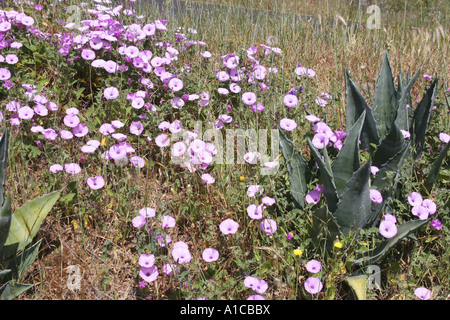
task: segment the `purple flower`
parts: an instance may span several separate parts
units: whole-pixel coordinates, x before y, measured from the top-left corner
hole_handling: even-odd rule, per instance
[[[219,259],[219,253],[216,249],[212,248],[208,248],[203,251],[202,256],[203,260],[207,262],[213,262]]]
[[[430,300],[431,298],[432,292],[428,289],[424,287],[417,287],[414,292],[417,298],[423,300]]]
[[[397,233],[397,227],[395,223],[391,220],[384,220],[382,221],[381,222],[379,228],[380,233],[386,238],[390,238],[394,237]]]
[[[145,166],[145,160],[138,156],[133,156],[129,159],[133,166],[137,168],[141,168]]]
[[[255,196],[258,192],[261,196],[264,191],[264,188],[260,185],[250,185],[247,190],[247,196],[250,197],[255,197]]]
[[[424,220],[428,219],[429,215],[429,212],[427,208],[421,205],[417,205],[419,206],[415,206],[411,209],[411,213],[416,216],[420,218],[418,219]]]
[[[424,74],[423,76],[426,81],[432,80],[433,76],[431,75]]]
[[[267,196],[263,197],[262,200],[263,204],[268,205],[266,206],[271,206],[276,203],[275,199]]]
[[[414,206],[418,206],[422,205],[423,199],[421,195],[417,192],[413,192],[409,195],[408,196],[408,201],[410,205]]]
[[[424,199],[422,203],[422,206],[426,208],[431,216],[432,215],[436,212],[436,204],[430,199]]]
[[[248,297],[247,300],[265,300],[264,296],[260,295],[252,295]]]
[[[144,128],[142,122],[140,121],[135,121],[131,123],[130,128],[130,133],[131,133],[138,136],[139,135],[143,132]]]
[[[316,294],[320,292],[322,290],[323,286],[323,285],[319,278],[315,277],[309,277],[305,282],[304,284],[305,290],[311,294]]]
[[[297,96],[290,94],[286,94],[283,99],[283,104],[289,108],[291,108],[297,106],[298,102],[298,100]]]
[[[435,219],[431,221],[430,226],[435,229],[437,230],[441,230],[442,228],[442,224],[439,219]]]
[[[225,219],[220,223],[219,228],[222,233],[226,235],[231,234],[233,234],[237,232],[239,225],[238,223],[231,219]]]
[[[383,198],[381,193],[378,190],[374,189],[370,189],[369,194],[370,192],[370,198],[373,203],[380,204],[383,202]]]
[[[119,95],[119,90],[117,88],[113,87],[109,87],[104,90],[104,97],[109,100],[111,100],[116,99]]]
[[[139,276],[145,281],[149,283],[154,281],[158,278],[159,274],[157,267],[154,265],[148,268],[144,267],[142,267],[139,273]]]
[[[182,80],[181,80],[177,78],[173,78],[169,81],[168,86],[173,92],[179,91],[183,88],[183,84]]]
[[[297,126],[297,124],[294,120],[285,118],[281,120],[280,121],[280,127],[285,130],[290,131],[294,130]]]
[[[18,61],[18,57],[14,54],[9,54],[5,56],[5,62],[11,65],[16,64]]]
[[[59,164],[55,164],[51,165],[49,169],[52,173],[56,173],[63,170],[63,166]]]
[[[94,177],[90,177],[87,179],[87,183],[90,188],[94,190],[97,190],[103,188],[105,184],[104,178],[101,176],[96,176]]]
[[[159,134],[155,139],[155,143],[160,147],[166,147],[170,145],[170,137],[166,134]]]
[[[77,126],[80,122],[80,121],[79,117],[75,114],[68,114],[64,117],[63,121],[66,126],[73,128]]]
[[[163,228],[164,229],[169,228],[173,228],[176,224],[176,219],[169,215],[164,215],[161,220],[161,225]]]
[[[215,182],[215,178],[213,177],[209,174],[205,173],[206,174],[202,174],[201,179],[207,183],[208,184],[213,184]]]
[[[258,219],[256,220],[262,219],[263,215],[264,206],[262,205],[261,205],[252,204],[247,207],[247,212],[248,216],[252,219]]]
[[[321,149],[325,148],[328,144],[329,143],[329,139],[327,135],[320,133],[316,133],[318,134],[315,134],[311,142],[317,149]]]
[[[85,60],[87,61],[94,60],[96,56],[94,51],[90,49],[83,49],[81,53],[81,57]]]
[[[18,117],[21,119],[30,119],[32,118],[34,114],[34,110],[32,109],[28,106],[22,106],[18,111]]]
[[[317,273],[321,271],[321,262],[317,260],[311,259],[313,260],[308,261],[306,265],[306,269],[310,272],[313,273]]]
[[[172,256],[175,261],[179,264],[183,264],[188,263],[191,261],[192,257],[188,249],[184,247],[174,247],[172,251]]]
[[[321,192],[317,190],[311,190],[305,197],[305,201],[309,204],[314,203],[312,204],[317,204],[320,200],[320,198]]]
[[[250,106],[256,103],[257,98],[255,93],[251,92],[246,92],[242,95],[242,99],[243,103]]]
[[[439,135],[440,140],[445,143],[449,143],[450,139],[450,135],[446,133],[442,132]]]
[[[81,168],[78,164],[74,163],[68,163],[64,165],[64,167],[65,171],[70,174],[77,174],[81,172]]]
[[[156,214],[156,210],[150,207],[145,207],[139,210],[139,214],[145,218],[150,218],[155,216]]]
[[[260,222],[259,227],[259,229],[265,233],[266,235],[270,235],[276,232],[277,228],[277,224],[275,220],[267,218]]]
[[[146,218],[140,214],[132,219],[132,223],[135,228],[139,228],[145,226],[146,222]]]
[[[138,262],[141,267],[145,267],[148,268],[153,266],[155,261],[155,256],[152,254],[141,254],[139,258]]]

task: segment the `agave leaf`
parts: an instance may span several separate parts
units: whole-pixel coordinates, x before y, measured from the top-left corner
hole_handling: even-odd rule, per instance
[[[401,88],[399,102],[395,122],[399,129],[409,131],[410,129],[410,114],[411,108],[406,107],[410,99],[410,92],[413,86],[419,75],[421,68],[419,68],[410,80],[409,80],[404,88],[405,89]],[[401,81],[399,77],[399,85]]]
[[[382,141],[378,147],[375,153],[373,161],[373,165],[374,165],[380,168],[390,159],[395,156],[398,152],[404,148],[405,144],[405,138],[396,124],[394,122],[389,133]]]
[[[0,214],[0,252],[2,252],[5,243],[9,233],[11,222],[11,203],[10,196],[8,195],[1,209]]]
[[[366,300],[367,286],[368,275],[362,274],[345,278],[347,282],[354,292],[358,300]]]
[[[29,284],[15,283],[8,283],[5,287],[0,296],[0,300],[12,300],[14,299],[22,293],[31,288],[34,285]]]
[[[21,282],[26,274],[26,272],[29,268],[36,258],[40,248],[41,240],[24,250],[19,254],[15,256],[10,260],[8,264],[8,268],[12,271],[10,275],[5,279],[9,280],[13,280],[12,279],[16,281]]]
[[[389,239],[385,239],[380,243],[373,249],[359,255],[357,259],[353,260],[353,264],[357,266],[374,264],[384,258],[390,248],[397,244],[401,240],[405,237],[413,233],[423,226],[429,222],[429,219],[425,220],[411,220],[397,226],[397,234],[393,237]]]
[[[434,104],[438,86],[438,81],[439,80],[435,79],[423,97],[416,109],[414,110],[413,121],[414,128],[413,129],[414,135],[415,159],[417,159],[421,155],[425,141],[427,129],[428,127],[431,115],[431,109]]]
[[[346,69],[344,73],[346,85],[346,126],[347,130],[353,127],[364,111],[366,112],[364,123],[360,137],[361,141],[361,149],[369,148],[371,143],[377,145],[379,144],[379,137],[377,128],[377,124],[374,117],[373,112]]]
[[[313,211],[312,220],[312,224],[310,230],[310,235],[312,240],[317,246],[321,245],[320,241],[325,239],[327,249],[331,250],[333,246],[333,241],[342,233],[334,217],[330,213],[326,205],[325,205]]]
[[[301,153],[293,144],[284,134],[280,129],[280,142],[281,150],[287,166],[289,176],[291,191],[292,198],[294,199],[296,207],[303,209],[305,205],[305,200],[304,200],[307,190],[307,185],[306,176],[307,166],[306,162]]]
[[[400,168],[402,167],[403,163],[410,153],[410,143],[407,143],[396,155],[385,163],[379,170],[375,176],[372,180],[371,184],[382,194],[384,200],[383,203],[379,204],[372,203],[372,210],[371,215],[368,221],[368,225],[373,226],[378,223],[381,216],[381,213],[384,208],[386,204],[387,199],[391,198],[391,197],[395,190],[397,185],[398,178],[400,174]]]
[[[5,131],[3,135],[0,140],[0,206],[3,206],[5,187],[6,169],[8,157],[9,139],[9,134],[8,129],[5,129]]]
[[[356,232],[361,228],[365,227],[370,216],[371,210],[371,204],[369,188],[370,174],[370,161],[368,161],[360,168],[354,172],[341,196],[338,204],[337,205],[337,209],[333,214],[343,234],[346,235],[352,230]]]
[[[366,111],[363,112],[357,121],[350,130],[346,138],[342,147],[332,165],[332,170],[338,196],[340,196],[344,190],[348,181],[354,172],[360,168],[359,141],[361,132],[365,119]]]
[[[396,91],[394,79],[390,63],[388,57],[387,49],[384,54],[381,69],[378,78],[375,90],[375,96],[373,102],[373,112],[378,125],[378,132],[381,137],[385,137],[391,130],[391,126],[394,121],[395,114],[398,107],[397,93]]]
[[[438,157],[433,163],[430,170],[427,175],[426,179],[422,187],[429,193],[430,193],[434,184],[437,180],[441,166],[447,154],[450,147],[450,142],[446,144],[446,146],[441,151]]]
[[[21,207],[16,210],[12,216],[11,221],[10,231],[4,247],[4,256],[7,258],[13,255],[18,251],[23,250],[33,239],[36,235],[43,221],[57,200],[60,194],[59,190],[27,202]]]
[[[331,169],[330,171],[331,166],[329,163],[325,163],[320,154],[309,138],[308,137],[307,141],[309,148],[310,146],[311,153],[314,159],[319,167],[321,183],[323,187],[323,191],[327,202],[328,208],[332,213],[337,209],[338,197],[332,173]]]

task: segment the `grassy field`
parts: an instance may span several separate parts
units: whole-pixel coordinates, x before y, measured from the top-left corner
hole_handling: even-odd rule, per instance
[[[444,1],[387,1],[379,3],[383,27],[379,29],[353,28],[347,21],[367,22],[366,3],[358,11],[358,1],[209,0],[204,2],[223,6],[219,11],[198,13],[191,10],[174,15],[169,0],[163,13],[135,2],[122,8],[136,10],[136,15],[123,13],[116,18],[120,23],[108,25],[123,42],[111,41],[111,47],[95,49],[96,59],[113,60],[128,70],[112,73],[92,66],[73,42],[77,30],[63,27],[69,22],[96,18],[82,10],[81,0],[47,1],[36,10],[37,3],[14,2],[7,0],[7,6],[34,18],[34,25],[49,37],[29,37],[27,26],[12,27],[2,40],[23,42],[23,48],[4,47],[0,55],[16,54],[20,60],[17,64],[1,63],[0,68],[11,67],[13,89],[0,88],[2,115],[1,130],[8,128],[11,134],[5,189],[11,196],[13,211],[29,200],[57,190],[62,193],[42,225],[36,238],[42,240],[39,256],[20,281],[34,285],[17,298],[25,300],[80,299],[245,299],[259,293],[266,299],[356,299],[345,279],[355,271],[349,263],[354,256],[382,239],[377,227],[366,230],[358,237],[340,237],[341,248],[335,247],[331,256],[314,245],[309,233],[313,204],[302,210],[294,209],[289,197],[290,185],[285,161],[279,153],[280,169],[275,175],[262,175],[258,167],[247,163],[214,165],[192,172],[172,162],[170,148],[161,148],[156,141],[161,132],[175,132],[161,129],[161,123],[179,120],[185,130],[194,130],[195,121],[201,121],[203,132],[223,114],[232,115],[232,123],[222,123],[226,129],[272,129],[284,118],[294,119],[299,126],[289,135],[308,160],[313,159],[305,140],[311,133],[310,123],[305,119],[306,111],[322,119],[334,130],[349,130],[346,125],[345,67],[369,103],[373,100],[384,53],[387,49],[394,77],[422,68],[411,93],[412,104],[417,106],[430,82],[423,75],[439,79],[438,90],[422,157],[403,182],[405,197],[395,205],[397,220],[407,221],[411,216],[406,194],[420,190],[423,178],[442,148],[440,133],[450,134],[450,80],[448,20],[449,4]],[[380,265],[382,286],[380,290],[367,290],[367,299],[391,300],[416,299],[415,288],[425,287],[432,291],[432,299],[449,300],[449,192],[450,170],[447,155],[436,186],[430,194],[421,194],[437,203],[435,218],[442,222],[442,229],[437,230],[427,226],[394,246]],[[218,89],[225,86],[216,73],[224,68],[224,56],[233,52],[249,70],[255,66],[248,60],[247,49],[256,45],[260,64],[279,72],[269,72],[266,79],[267,89],[251,81],[241,81],[242,92],[255,91],[265,107],[264,112],[254,112],[235,96],[218,93]],[[134,68],[132,59],[125,59],[119,48],[133,45],[163,56],[167,42],[178,49],[165,68],[182,77],[184,88],[178,93],[156,75],[155,68],[148,74]],[[7,103],[18,100],[22,106],[29,103],[21,84],[34,84],[39,92],[58,105],[58,111],[14,125],[10,119],[16,118]],[[123,166],[105,160],[104,154],[116,141],[111,135],[102,133],[99,127],[120,119],[126,126],[116,131],[128,136],[126,140],[136,156],[145,163],[142,167],[128,163]],[[89,128],[89,135],[68,139],[49,140],[44,134],[31,131],[34,126],[69,130],[63,120],[69,108],[77,108],[80,120]],[[274,199],[276,205],[266,206],[263,214],[277,222],[277,232],[268,235],[258,228],[260,221],[248,216],[248,207],[264,196]],[[167,20],[166,30],[157,30],[157,37],[142,44],[119,25],[147,24],[160,19]],[[174,263],[172,244],[181,241],[188,244],[192,260],[177,266],[179,272],[171,275],[163,273],[163,265]],[[316,294],[308,293],[303,283],[311,274],[304,266],[311,260],[321,261],[320,280],[324,287]],[[139,273],[142,254],[154,254],[159,271],[159,279],[145,283]],[[55,163],[78,163],[82,168],[80,174],[52,173],[48,168]],[[289,90],[302,87],[296,108],[286,108],[282,99]],[[269,287],[262,294],[243,283],[248,275],[264,280]],[[154,208],[157,216],[148,218],[144,227],[135,227],[135,217],[146,207]],[[238,233],[225,235],[218,227],[227,217],[239,223]],[[78,266],[81,287],[74,290],[68,288],[70,266]],[[254,19],[236,8],[248,8],[283,13],[276,17],[261,14]],[[219,260],[207,263],[202,256],[204,248],[216,248],[220,254]],[[135,107],[128,95],[143,90],[146,107]],[[209,93],[209,104],[201,105],[181,95],[204,94]],[[88,186],[86,179],[102,175],[106,185],[98,190]],[[100,149],[93,153],[79,151],[90,139],[98,139]],[[297,77],[294,71],[300,65],[315,71],[315,77]],[[260,198],[248,197],[248,186],[261,185],[265,189]],[[319,17],[319,24],[297,21],[295,14]],[[130,132],[130,124],[141,120],[145,128],[142,134]],[[116,87],[121,94],[116,98],[105,98],[105,88]],[[164,227],[159,223],[164,216],[174,217],[176,226]],[[332,95],[325,108],[314,101],[325,93]],[[174,107],[170,103],[174,97],[183,98],[183,107]],[[215,179],[214,183],[205,183],[202,173],[210,173]],[[142,78],[151,79],[155,86],[143,87]],[[266,55],[260,44],[277,48]],[[60,53],[65,44],[72,47],[67,54]],[[159,242],[168,235],[172,243]],[[211,52],[211,58],[205,58],[204,51]],[[336,157],[337,151],[332,149],[329,156]],[[94,46],[86,41],[80,47]]]

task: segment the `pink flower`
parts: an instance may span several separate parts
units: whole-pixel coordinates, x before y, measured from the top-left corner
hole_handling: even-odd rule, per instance
[[[424,287],[417,287],[414,292],[417,298],[423,300],[430,300],[431,298],[432,292],[428,289]]]
[[[105,184],[104,178],[101,176],[97,176],[95,177],[90,177],[87,179],[87,183],[90,188],[94,190],[97,190],[103,188]]]
[[[283,104],[289,108],[291,108],[297,106],[298,102],[298,100],[297,96],[290,94],[286,94],[283,99]]]
[[[34,114],[34,110],[32,109],[28,106],[22,106],[18,111],[18,117],[21,119],[30,119],[32,118]]]
[[[141,267],[145,267],[148,268],[153,266],[155,261],[155,256],[152,254],[141,254],[139,258],[138,262]]]
[[[176,78],[173,78],[169,81],[168,86],[171,90],[175,92],[181,90],[183,87],[183,83],[180,79]]]
[[[142,122],[140,121],[135,121],[130,124],[130,133],[131,133],[138,136],[139,135],[143,132],[144,128]]]
[[[317,149],[321,149],[325,148],[328,144],[329,143],[329,139],[327,135],[320,133],[316,133],[318,134],[315,134],[311,142],[312,142],[313,146],[317,148]]]
[[[422,203],[422,206],[428,209],[430,215],[433,215],[436,211],[436,204],[430,199],[424,199]]]
[[[207,262],[213,262],[219,259],[219,253],[216,249],[212,248],[208,248],[203,251],[202,256],[203,260]]]
[[[370,192],[370,198],[373,203],[380,204],[383,202],[383,198],[381,193],[378,190],[374,189],[370,189],[369,194]]]
[[[139,273],[139,276],[145,281],[149,283],[153,282],[154,281],[158,278],[159,274],[157,267],[154,265],[148,268],[144,267],[142,267]]]
[[[421,205],[417,205],[419,206],[415,206],[411,209],[411,213],[419,218],[419,219],[424,220],[428,219],[430,213],[429,212],[427,208]]]
[[[220,223],[219,228],[222,233],[226,235],[236,233],[239,227],[239,224],[233,220],[231,219],[226,219]]]
[[[413,192],[409,195],[408,196],[408,201],[410,205],[414,206],[418,206],[422,205],[423,199],[421,195],[417,192]]]
[[[244,104],[252,106],[250,105],[252,105],[256,103],[257,98],[255,93],[251,92],[245,92],[242,96],[242,100]]]
[[[79,117],[75,114],[68,114],[64,117],[63,121],[66,126],[73,128],[77,126],[80,122],[80,121]]]
[[[94,51],[90,49],[83,49],[81,53],[81,57],[85,60],[90,61],[90,60],[94,60],[96,55]]]
[[[305,201],[309,204],[314,203],[312,204],[317,204],[320,200],[320,198],[321,192],[320,192],[317,190],[311,190],[305,197]]]
[[[173,228],[176,224],[176,219],[169,215],[164,215],[161,220],[161,224],[164,229],[169,228]]]
[[[141,168],[145,166],[145,160],[138,156],[133,156],[129,159],[133,166],[137,168]]]
[[[172,256],[175,261],[179,264],[183,264],[188,263],[191,261],[192,257],[188,249],[184,247],[177,247],[172,250]]]
[[[166,147],[170,145],[170,137],[166,134],[159,134],[155,139],[155,143],[160,147]]]
[[[394,237],[397,233],[397,227],[395,223],[391,220],[384,220],[380,222],[379,230],[382,236],[383,236],[386,238],[390,238]]]
[[[105,89],[104,90],[104,97],[107,99],[111,100],[115,99],[119,96],[119,92],[117,88],[113,87],[109,87]]]
[[[201,179],[207,183],[208,184],[213,184],[215,182],[215,178],[213,177],[209,174],[205,173],[206,174],[202,174]]]
[[[268,205],[266,206],[271,206],[276,203],[275,199],[267,196],[265,197],[263,197],[262,200],[263,204]]]
[[[81,172],[81,168],[78,164],[74,163],[68,163],[64,165],[64,167],[65,171],[70,174],[77,174]]]
[[[294,130],[297,126],[297,124],[294,120],[285,118],[280,121],[280,127],[285,130],[290,131]]]
[[[140,215],[145,218],[150,218],[155,216],[156,214],[156,210],[150,207],[145,207],[141,209],[140,208],[139,213]]]
[[[319,278],[315,277],[310,277],[305,281],[304,286],[307,292],[308,292],[311,294],[316,294],[320,292],[322,290],[323,286],[323,285]]]
[[[264,206],[262,205],[261,205],[252,204],[247,207],[247,212],[248,216],[252,219],[258,219],[256,220],[262,219],[263,215]]]
[[[308,271],[312,273],[317,273],[321,271],[321,262],[317,260],[311,259],[313,260],[308,261],[306,265],[307,272]]]
[[[439,135],[440,140],[445,143],[449,143],[450,139],[450,135],[446,133],[442,132]]]
[[[132,223],[135,228],[139,228],[145,226],[146,222],[146,218],[140,214],[132,219]]]
[[[264,191],[264,188],[260,185],[250,185],[247,190],[247,196],[250,197],[255,197],[255,196],[259,191],[259,196],[260,194],[261,196]]]
[[[439,219],[435,219],[431,221],[430,226],[435,229],[437,230],[441,230],[442,228],[442,224]]]
[[[55,164],[51,165],[49,169],[52,173],[56,173],[63,170],[63,166],[59,164]]]
[[[276,232],[277,228],[277,224],[275,220],[267,218],[260,222],[259,227],[259,229],[265,233],[266,235],[270,235]]]

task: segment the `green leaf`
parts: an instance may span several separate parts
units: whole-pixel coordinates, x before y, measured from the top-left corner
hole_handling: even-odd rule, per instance
[[[8,238],[11,222],[11,203],[10,196],[8,195],[2,208],[0,214],[0,252],[2,252],[5,243],[7,238]]]
[[[11,225],[9,235],[5,243],[4,252],[5,258],[12,256],[18,251],[23,250],[33,239],[36,235],[43,221],[56,202],[60,194],[59,190],[27,202],[13,213],[11,220]]]
[[[373,112],[358,88],[348,73],[346,69],[344,73],[346,85],[346,128],[352,128],[365,110],[366,114],[365,119],[361,134],[361,149],[370,148],[370,144],[379,145],[379,138],[376,121],[374,117]]]
[[[428,126],[430,121],[431,113],[431,109],[434,104],[438,86],[438,81],[436,78],[426,92],[416,109],[414,110],[413,121],[414,142],[415,152],[415,160],[421,155],[425,141]]]
[[[9,134],[8,129],[5,129],[5,131],[3,135],[0,140],[0,206],[2,206],[3,205],[5,189],[6,169],[8,159],[9,139]]]
[[[398,107],[397,94],[395,86],[394,79],[388,56],[387,50],[386,49],[375,89],[375,96],[373,102],[373,106],[374,116],[378,125],[378,132],[381,138],[385,136],[391,131],[391,126],[394,121],[395,114]]]
[[[343,234],[346,235],[351,231],[358,232],[359,229],[365,227],[370,217],[371,209],[371,204],[369,188],[370,172],[370,161],[368,161],[360,168],[354,172],[345,189],[341,196],[336,210],[333,214]]]
[[[320,171],[320,175],[321,183],[323,187],[323,191],[327,202],[327,205],[330,211],[333,212],[337,209],[338,197],[333,177],[332,172],[329,168],[332,166],[328,163],[325,163],[317,149],[314,146],[308,137],[307,142],[309,147],[312,155],[318,166]],[[326,150],[323,152],[326,154]]]
[[[348,277],[346,279],[347,282],[354,292],[358,300],[366,300],[367,286],[367,284],[368,276],[363,274],[361,275],[360,275]]]
[[[406,107],[410,99],[410,92],[415,82],[419,75],[421,68],[419,68],[413,76],[408,82],[405,88],[399,88],[400,96],[395,122],[399,129],[409,131],[410,129],[410,115],[412,108],[408,108]],[[399,77],[399,85],[401,81]]]
[[[332,165],[333,176],[338,196],[340,196],[344,190],[348,181],[354,172],[360,168],[359,141],[362,128],[365,118],[366,112],[365,110],[350,130],[341,149]]]
[[[286,162],[287,167],[289,176],[291,192],[292,197],[295,202],[297,208],[303,209],[305,205],[305,200],[304,200],[307,190],[306,172],[307,168],[306,162],[301,153],[293,144],[284,134],[279,128],[280,138],[280,145],[283,156]]]
[[[40,240],[11,259],[8,264],[8,268],[12,271],[6,279],[9,280],[13,280],[21,282],[26,274],[26,272],[35,260],[39,252],[40,245],[42,240]]]
[[[393,238],[385,239],[380,243],[375,248],[359,255],[357,259],[353,260],[353,264],[357,266],[374,264],[384,258],[390,248],[397,244],[401,240],[405,237],[413,233],[423,226],[429,222],[429,219],[425,220],[411,220],[397,226],[397,233]]]
[[[429,193],[431,192],[434,184],[437,181],[440,169],[443,162],[447,154],[450,147],[450,143],[447,143],[445,147],[441,151],[439,155],[435,161],[433,163],[430,170],[427,175],[426,179],[422,187]]]
[[[8,283],[4,289],[0,296],[0,300],[12,300],[14,299],[22,293],[31,288],[34,285],[29,284],[15,283]]]
[[[317,246],[322,246],[321,241],[324,240],[326,241],[326,247],[328,251],[332,250],[333,246],[333,241],[342,234],[337,223],[334,217],[330,213],[326,205],[318,209],[313,212],[312,219],[312,223],[309,229],[310,236],[313,242]]]
[[[391,129],[389,133],[382,141],[378,147],[375,153],[373,160],[373,164],[379,168],[380,168],[388,161],[397,154],[401,150],[405,147],[405,139],[402,133],[396,124],[397,123],[393,123]]]

